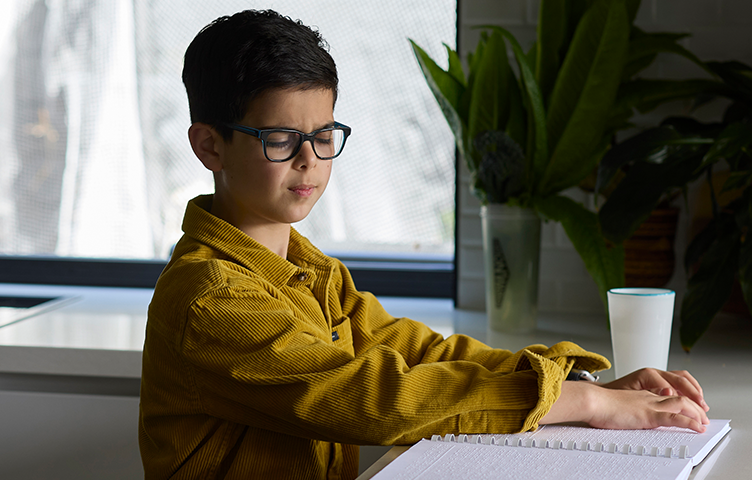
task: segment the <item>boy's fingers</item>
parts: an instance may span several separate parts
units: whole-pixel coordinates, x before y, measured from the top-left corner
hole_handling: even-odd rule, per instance
[[[682,378],[688,382],[698,391],[700,395],[703,395],[703,390],[701,386],[697,380],[687,371],[672,371],[667,373],[669,373],[677,376]]]
[[[671,426],[691,429],[692,430],[698,433],[704,433],[706,429],[705,425],[699,422],[695,419],[678,413],[661,412],[659,421],[662,426]]]
[[[654,388],[647,390],[654,394],[660,396],[666,397],[667,396],[678,396],[678,392],[673,389],[674,388],[668,387],[656,387],[658,388]]]
[[[676,375],[682,378],[691,384],[698,393],[699,397],[699,401],[697,403],[703,407],[705,411],[709,410],[709,406],[707,404],[704,400],[704,393],[702,388],[698,381],[687,371],[673,371],[669,372]]]
[[[676,371],[672,372],[662,372],[662,376],[665,381],[669,383],[672,388],[676,391],[678,395],[684,396],[690,399],[707,411],[709,409],[704,401],[702,389],[697,381],[686,371]]]
[[[710,423],[705,412],[698,404],[688,399],[688,397],[676,396],[674,397],[669,397],[665,400],[661,402],[667,413],[675,415],[679,415],[691,418],[701,425]]]

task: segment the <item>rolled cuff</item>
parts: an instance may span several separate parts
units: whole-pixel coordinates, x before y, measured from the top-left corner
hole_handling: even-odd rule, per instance
[[[521,431],[534,430],[538,428],[540,419],[548,413],[561,394],[561,386],[570,371],[574,367],[590,371],[597,371],[610,368],[610,362],[603,356],[583,350],[578,346],[570,342],[561,342],[549,348],[541,345],[533,345],[523,350],[515,370],[531,369],[537,374],[538,382],[538,402],[530,411],[522,424]]]

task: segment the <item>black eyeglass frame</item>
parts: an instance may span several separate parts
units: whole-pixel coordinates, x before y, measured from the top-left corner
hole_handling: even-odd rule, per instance
[[[316,157],[322,160],[330,160],[339,156],[344,149],[347,139],[351,133],[352,128],[335,121],[333,126],[317,130],[309,133],[305,133],[297,130],[280,128],[274,129],[257,129],[234,123],[223,123],[223,125],[233,130],[258,138],[262,141],[263,151],[266,158],[271,162],[278,163],[289,161],[297,155],[302,147],[305,141],[310,141]],[[274,160],[269,157],[266,150],[266,141],[269,135],[278,132],[295,133],[300,135],[301,140],[293,152],[288,158],[280,160]],[[322,132],[342,129],[344,136],[342,145],[339,151],[334,156],[328,157],[322,157],[317,152],[313,141],[316,135]]]

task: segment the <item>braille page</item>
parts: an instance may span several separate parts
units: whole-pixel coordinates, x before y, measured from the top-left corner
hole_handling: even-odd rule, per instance
[[[533,480],[683,480],[688,478],[692,468],[690,459],[685,460],[577,451],[504,446],[463,444],[422,440],[400,456],[375,476],[374,480],[415,480],[498,479]]]

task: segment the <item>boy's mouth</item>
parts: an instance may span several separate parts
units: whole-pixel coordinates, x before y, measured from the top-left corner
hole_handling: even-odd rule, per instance
[[[302,197],[307,197],[311,196],[316,186],[310,185],[297,185],[299,186],[291,187],[289,190],[298,195]]]

